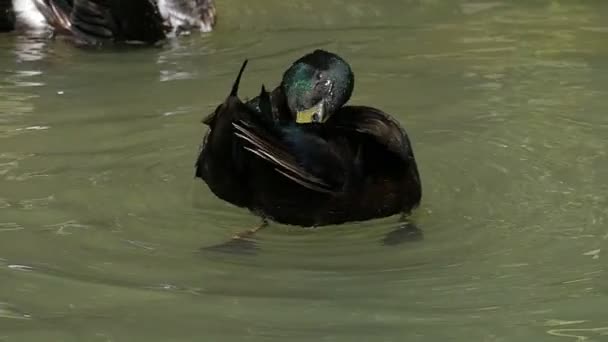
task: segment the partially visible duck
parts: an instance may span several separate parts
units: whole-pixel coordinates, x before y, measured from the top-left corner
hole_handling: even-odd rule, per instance
[[[71,36],[78,43],[88,45],[99,45],[119,42],[153,44],[169,36],[195,30],[206,32],[211,31],[215,23],[216,14],[213,0],[49,0],[0,0],[0,27],[5,27],[5,31],[20,26],[30,29],[51,29],[53,33]]]
[[[203,121],[210,129],[204,139],[203,147],[196,163],[196,176],[204,180],[216,196],[235,205],[248,208],[263,218],[262,228],[269,219],[286,224],[301,226],[318,226],[364,220],[408,213],[419,204],[421,197],[421,184],[411,144],[407,134],[397,120],[381,110],[365,106],[343,106],[349,99],[354,87],[354,76],[348,63],[335,54],[320,49],[298,59],[284,74],[281,84],[269,94],[263,87],[260,96],[245,104],[238,97],[237,92],[244,64],[227,99]]]

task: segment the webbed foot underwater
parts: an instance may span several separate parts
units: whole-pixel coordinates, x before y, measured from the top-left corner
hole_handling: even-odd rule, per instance
[[[203,121],[209,128],[196,164],[196,177],[203,179],[216,196],[237,206],[247,208],[264,219],[270,219],[280,223],[307,227],[346,223],[408,213],[418,205],[421,199],[421,183],[410,140],[398,121],[386,113],[373,107],[346,105],[354,88],[354,75],[348,63],[335,54],[320,50],[315,50],[294,62],[283,75],[281,84],[269,93],[263,86],[259,96],[246,103],[238,98],[239,83],[247,62],[243,64],[229,95],[221,105]]]

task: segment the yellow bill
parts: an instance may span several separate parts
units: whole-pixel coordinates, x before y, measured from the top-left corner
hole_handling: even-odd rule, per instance
[[[302,124],[309,123],[324,123],[328,118],[328,116],[325,116],[324,110],[323,101],[320,101],[317,105],[305,110],[297,112],[296,117],[296,123]]]

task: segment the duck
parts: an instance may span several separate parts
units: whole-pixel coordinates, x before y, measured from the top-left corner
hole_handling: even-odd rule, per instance
[[[315,227],[381,218],[400,214],[403,220],[419,205],[422,195],[421,182],[411,142],[405,130],[394,117],[374,107],[346,104],[354,90],[354,75],[349,64],[335,53],[318,49],[296,60],[284,73],[280,85],[270,92],[262,85],[260,95],[244,103],[238,96],[239,83],[248,61],[243,63],[226,100],[202,120],[207,127],[195,166],[195,177],[203,180],[215,196],[238,207],[246,208],[262,219],[260,225],[234,236],[235,239],[244,238],[267,226],[269,221],[300,227]]]
[[[188,34],[195,29],[206,33],[212,30],[216,21],[216,12],[214,0],[49,0],[0,0],[0,30],[9,31],[22,27],[27,30],[51,30],[53,34],[61,34],[72,38],[78,45],[104,45],[110,43],[128,43],[152,45],[168,37]]]

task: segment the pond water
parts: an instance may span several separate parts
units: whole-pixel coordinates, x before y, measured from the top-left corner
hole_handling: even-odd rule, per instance
[[[258,1],[218,0],[219,23],[213,33],[182,38],[151,49],[89,51],[78,49],[61,39],[52,41],[9,34],[0,37],[0,341],[608,341],[608,279],[605,271],[608,236],[608,43],[608,4],[603,1],[368,1],[358,0]],[[194,174],[193,166],[205,128],[199,121],[224,99],[243,59],[251,60],[242,82],[241,95],[255,96],[261,83],[273,88],[292,61],[317,47],[336,52],[352,63],[357,82],[351,103],[373,105],[395,115],[409,130],[423,182],[423,202],[412,218],[423,232],[423,239],[387,247],[380,242],[397,225],[397,217],[306,231],[274,223],[256,235],[256,254],[210,252],[204,248],[224,242],[234,233],[257,225],[259,219],[216,198]]]

